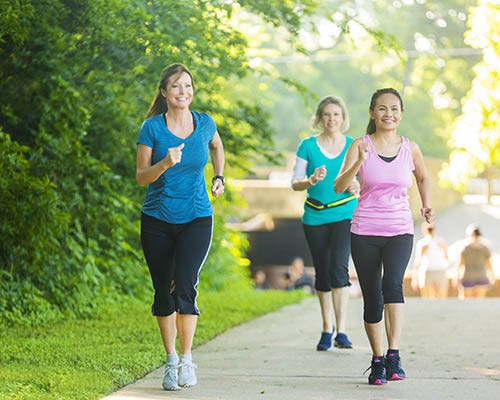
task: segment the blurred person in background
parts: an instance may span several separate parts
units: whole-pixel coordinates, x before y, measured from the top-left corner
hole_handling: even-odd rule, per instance
[[[449,260],[447,246],[443,239],[436,236],[436,226],[432,223],[422,222],[422,233],[425,235],[417,242],[416,247],[412,280],[412,289],[417,290],[419,289],[423,298],[445,298],[448,296],[449,280],[447,273],[449,265]]]
[[[266,273],[261,269],[259,269],[255,271],[254,276],[254,288],[257,290],[262,290],[269,289],[269,285],[267,282],[267,278]]]
[[[471,223],[466,229],[466,234],[468,239],[468,243],[461,252],[460,261],[455,281],[458,291],[458,297],[461,299],[473,297],[477,297],[481,298],[485,297],[488,290],[495,281],[495,276],[491,261],[492,253],[483,237],[479,227]]]

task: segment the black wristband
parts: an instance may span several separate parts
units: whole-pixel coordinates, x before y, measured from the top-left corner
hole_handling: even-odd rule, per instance
[[[222,184],[225,185],[225,180],[224,176],[218,175],[217,175],[212,178],[212,185],[214,184],[217,179],[221,180]]]

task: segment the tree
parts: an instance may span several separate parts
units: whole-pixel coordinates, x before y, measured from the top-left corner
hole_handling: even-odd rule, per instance
[[[363,134],[368,120],[367,110],[369,98],[376,88],[391,85],[403,93],[406,111],[400,131],[418,142],[425,155],[445,158],[448,154],[447,140],[450,134],[449,125],[460,114],[460,100],[470,87],[473,75],[472,67],[480,58],[479,51],[464,44],[463,37],[465,30],[468,7],[474,4],[472,0],[424,1],[366,1],[326,0],[313,16],[307,18],[300,33],[306,53],[299,53],[284,45],[288,32],[261,25],[259,36],[255,35],[252,40],[260,40],[261,46],[252,53],[257,70],[265,72],[256,78],[252,77],[252,87],[258,85],[270,87],[265,101],[272,102],[269,108],[276,133],[276,141],[284,150],[295,151],[300,135],[310,134],[309,119],[319,98],[328,94],[336,94],[345,98],[351,117],[350,135],[359,136]],[[288,85],[289,81],[300,82],[299,93]],[[290,79],[284,83],[276,77],[285,76]]]
[[[235,8],[246,7],[276,25],[283,24],[294,33],[299,29],[301,16],[313,10],[316,1],[231,2],[217,0],[173,1],[112,0],[108,1],[77,0],[0,1],[0,150],[3,172],[0,178],[0,202],[3,206],[1,227],[0,266],[0,316],[8,320],[57,318],[67,313],[81,315],[91,311],[97,300],[113,298],[116,293],[142,295],[148,292],[148,277],[138,243],[138,218],[144,193],[135,183],[135,140],[149,103],[155,94],[161,70],[170,62],[184,62],[194,73],[198,92],[193,108],[209,112],[214,116],[226,146],[229,168],[249,168],[249,160],[257,153],[273,158],[272,131],[260,104],[235,96],[227,81],[242,78],[249,72],[246,37],[232,25],[231,16]],[[218,267],[213,269],[229,284],[241,276],[241,268],[245,239],[223,226],[218,230],[209,262]],[[226,283],[204,274],[218,290]],[[226,273],[222,273],[217,259],[225,259]]]
[[[463,190],[468,180],[484,173],[489,183],[488,197],[489,201],[491,197],[491,184],[494,168],[500,166],[500,46],[497,38],[500,33],[500,6],[497,1],[487,0],[480,0],[477,6],[472,9],[468,25],[469,29],[466,34],[466,42],[473,47],[481,50],[483,55],[482,61],[478,63],[474,69],[475,77],[472,83],[472,87],[462,102],[462,115],[456,119],[450,144],[452,152],[440,175],[444,183]]]

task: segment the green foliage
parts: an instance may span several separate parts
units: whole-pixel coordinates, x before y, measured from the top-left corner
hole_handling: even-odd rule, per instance
[[[16,43],[22,43],[27,38],[28,34],[26,27],[26,20],[33,16],[33,7],[27,2],[20,0],[0,0],[0,10],[2,11],[0,14],[0,43],[5,41],[10,40]]]
[[[245,258],[244,253],[248,246],[248,242],[245,235],[238,231],[230,229],[224,226],[224,219],[216,214],[214,224],[214,238],[209,256],[200,275],[200,286],[201,290],[211,290],[220,291],[232,288],[248,289],[252,287],[252,282],[248,273],[249,260]]]
[[[114,178],[104,166],[95,161],[85,163],[83,154],[65,169],[74,173],[72,181],[60,180],[55,176],[50,179],[46,176],[37,177],[46,160],[34,156],[30,163],[27,158],[29,148],[12,141],[8,135],[0,134],[0,147],[2,174],[0,179],[1,219],[8,222],[0,225],[0,234],[3,239],[0,248],[0,270],[3,278],[0,282],[1,298],[0,307],[1,319],[12,322],[29,321],[33,323],[60,318],[67,312],[78,315],[88,313],[96,304],[95,296],[111,296],[115,292],[124,291],[132,293],[140,292],[139,288],[146,282],[146,271],[137,268],[139,256],[129,243],[137,227],[125,219],[125,215],[139,211],[130,201],[109,189]],[[105,203],[100,194],[105,191],[108,196]],[[93,186],[87,183],[87,179],[92,180]]]
[[[460,113],[460,101],[470,87],[473,76],[473,65],[478,62],[480,54],[463,42],[469,8],[476,3],[472,0],[451,0],[443,2],[387,2],[383,0],[369,1],[325,0],[313,15],[302,25],[307,58],[282,44],[287,39],[281,30],[264,26],[251,38],[260,44],[252,53],[259,74],[246,79],[249,87],[268,87],[266,99],[278,148],[287,151],[295,151],[300,138],[311,134],[310,118],[319,99],[330,94],[339,95],[345,99],[352,123],[348,133],[356,138],[364,134],[367,123],[369,99],[377,88],[391,86],[403,93],[406,111],[399,131],[417,142],[426,156],[445,158],[448,152],[447,142],[451,134],[450,124]],[[294,86],[281,83],[277,76],[285,76],[302,85]],[[253,96],[263,97],[260,92],[254,91]]]
[[[476,48],[481,49],[484,58],[474,68],[475,77],[472,82],[472,87],[463,100],[462,105],[463,114],[457,118],[454,124],[450,146],[452,150],[448,162],[444,167],[440,175],[443,183],[463,191],[469,179],[485,174],[490,183],[500,166],[500,47],[497,39],[500,32],[500,22],[498,18],[500,14],[500,6],[497,2],[485,0],[471,10],[471,17],[468,23],[469,27],[466,36],[467,43]]]
[[[279,27],[284,25],[294,38],[299,34],[299,30],[302,21],[306,16],[310,16],[321,3],[319,0],[305,0],[301,1],[293,0],[240,0],[238,3],[253,13],[262,17],[264,21],[271,23],[274,27]]]
[[[144,192],[134,181],[136,138],[149,103],[155,95],[160,71],[171,62],[183,62],[193,71],[197,88],[193,109],[213,114],[225,145],[228,163],[234,174],[250,169],[252,157],[275,158],[269,116],[257,101],[240,98],[231,83],[249,74],[246,37],[234,27],[231,17],[235,9],[246,7],[277,25],[284,23],[296,36],[301,18],[313,9],[315,2],[229,2],[197,0],[191,2],[123,0],[102,1],[80,0],[30,0],[0,1],[0,137],[2,172],[0,180],[1,217],[0,272],[0,320],[35,324],[41,321],[52,321],[72,315],[83,316],[92,312],[100,301],[111,301],[121,293],[142,297],[150,295],[150,283],[139,242],[139,214]],[[228,286],[249,287],[244,254],[246,243],[245,237],[224,227],[224,220],[229,218],[230,201],[225,209],[219,209],[212,250],[201,286],[219,291]]]
[[[97,309],[93,318],[72,320],[55,324],[37,325],[29,329],[22,327],[11,327],[0,324],[0,382],[0,398],[7,400],[22,399],[51,399],[80,400],[97,399],[141,377],[164,363],[164,353],[155,320],[149,313],[149,304],[132,297],[119,297],[115,306]],[[300,291],[288,292],[243,290],[235,288],[221,292],[201,293],[199,300],[201,312],[195,342],[196,347],[232,327],[255,317],[303,299],[306,295]]]

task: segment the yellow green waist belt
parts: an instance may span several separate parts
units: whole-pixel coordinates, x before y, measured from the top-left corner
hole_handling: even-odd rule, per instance
[[[346,203],[357,198],[357,196],[353,194],[330,203],[325,204],[313,198],[309,197],[305,200],[305,205],[315,210],[323,210],[333,208]]]

